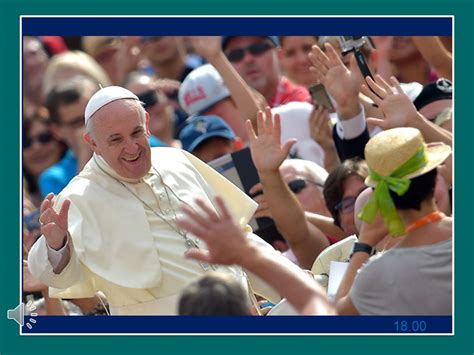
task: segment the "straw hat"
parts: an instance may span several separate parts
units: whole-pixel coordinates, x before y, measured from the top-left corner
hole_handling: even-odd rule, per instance
[[[452,149],[448,145],[441,143],[426,144],[421,133],[418,129],[409,127],[401,127],[383,131],[370,139],[365,148],[365,156],[368,166],[374,171],[381,176],[389,176],[399,167],[413,157],[420,147],[424,145],[427,164],[414,172],[402,177],[409,179],[425,174],[443,163],[446,158],[450,155]],[[368,176],[365,181],[366,185],[374,187],[378,184]]]

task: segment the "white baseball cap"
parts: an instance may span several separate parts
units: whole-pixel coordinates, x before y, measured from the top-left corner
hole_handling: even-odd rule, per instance
[[[206,64],[197,68],[187,75],[179,90],[179,102],[184,111],[190,115],[200,114],[211,106],[224,99],[231,96],[229,90],[224,84],[222,77],[214,67],[210,64]]]
[[[116,86],[107,86],[109,87],[102,88],[93,95],[90,99],[86,107],[85,112],[85,124],[87,124],[88,120],[101,108],[110,103],[117,100],[126,99],[133,99],[139,101],[138,97],[130,91],[122,87]]]

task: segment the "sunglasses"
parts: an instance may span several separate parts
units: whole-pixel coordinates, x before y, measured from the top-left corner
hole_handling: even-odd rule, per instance
[[[268,42],[264,41],[260,41],[249,45],[246,47],[236,48],[225,52],[227,59],[231,62],[240,62],[245,56],[246,52],[247,52],[254,56],[259,56],[266,52],[272,48],[274,48],[274,46]]]
[[[42,145],[46,144],[53,140],[53,135],[49,132],[46,131],[41,133],[36,136],[30,137],[25,138],[23,141],[23,148],[27,148],[31,147],[34,143],[35,141],[41,144]]]
[[[145,109],[153,107],[153,106],[159,102],[158,95],[156,91],[154,90],[150,90],[138,96],[139,101],[142,102],[143,106]]]
[[[302,191],[302,190],[308,186],[308,183],[322,188],[324,186],[323,185],[312,181],[301,179],[296,179],[294,180],[289,182],[288,185],[289,189],[295,194],[297,194]]]

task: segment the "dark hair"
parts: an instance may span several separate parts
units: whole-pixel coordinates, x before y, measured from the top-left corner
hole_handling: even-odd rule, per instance
[[[408,190],[403,196],[399,196],[394,192],[390,190],[390,194],[397,209],[404,210],[411,209],[420,210],[421,206],[421,203],[425,200],[433,197],[436,182],[437,172],[436,168],[422,175],[416,177],[411,180],[410,186]]]
[[[340,226],[339,214],[335,207],[342,199],[344,191],[343,190],[343,183],[349,176],[354,175],[360,177],[363,181],[368,175],[368,168],[366,162],[358,158],[347,159],[342,163],[328,175],[323,188],[323,193],[327,207],[333,217],[335,225]]]
[[[50,113],[51,121],[57,124],[60,123],[59,107],[62,105],[68,105],[79,101],[84,92],[85,88],[85,83],[89,82],[97,85],[97,89],[99,88],[97,84],[91,79],[82,75],[74,76],[71,80],[66,81],[54,86],[48,93],[46,98],[45,105],[49,112]]]
[[[250,306],[247,300],[247,296],[241,284],[230,275],[215,272],[211,272],[194,282],[188,285],[183,291],[179,300],[178,311],[179,315],[206,315],[221,316],[244,315],[250,315]]]
[[[40,107],[30,116],[24,116],[22,120],[22,140],[24,141],[28,136],[31,128],[34,122],[39,122],[43,124],[50,130],[51,120],[46,109],[44,107]],[[27,189],[30,194],[35,194],[39,191],[37,178],[33,176],[23,162],[22,168],[24,177],[27,183]],[[61,158],[63,157],[67,150],[67,147],[65,143],[61,141],[57,141],[60,143],[62,149]]]

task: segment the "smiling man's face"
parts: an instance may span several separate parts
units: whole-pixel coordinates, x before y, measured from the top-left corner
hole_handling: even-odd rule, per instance
[[[151,152],[148,140],[149,135],[148,128],[148,114],[142,116],[138,101],[132,100],[117,100],[103,107],[92,116],[93,132],[86,135],[86,139],[96,154],[100,155],[117,174],[125,178],[138,179],[146,175],[151,167]]]

